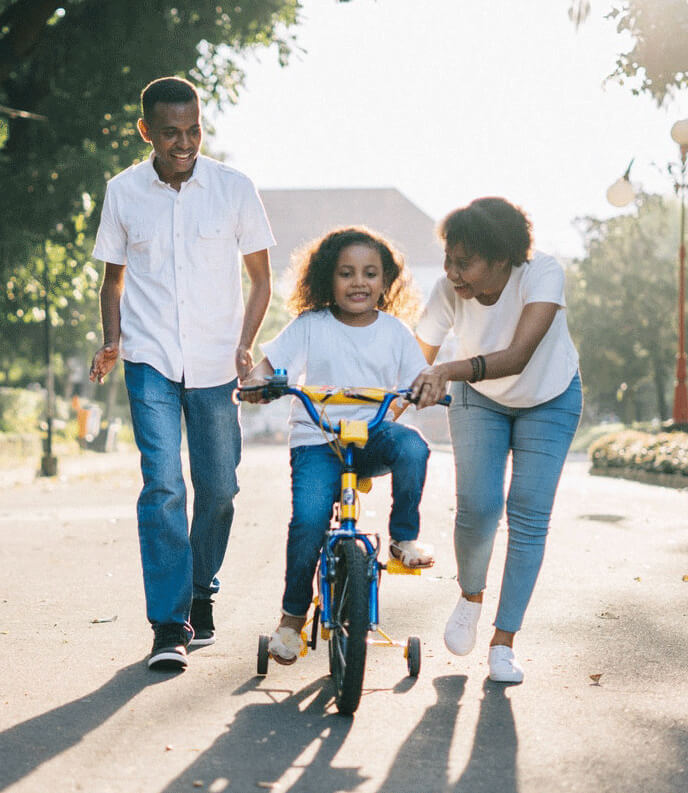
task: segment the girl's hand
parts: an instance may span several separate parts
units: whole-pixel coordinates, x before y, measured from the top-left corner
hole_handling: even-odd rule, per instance
[[[260,403],[265,404],[269,401],[263,398],[262,390],[258,390],[254,391],[243,391],[241,394],[241,401],[257,404]],[[249,387],[267,386],[267,381],[262,378],[253,378],[241,381],[240,388]]]
[[[428,367],[421,372],[414,381],[411,388],[411,399],[418,400],[417,407],[419,409],[436,404],[446,393],[448,377],[442,364],[436,366]]]

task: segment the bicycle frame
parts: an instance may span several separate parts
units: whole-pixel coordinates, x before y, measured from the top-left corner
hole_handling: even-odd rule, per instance
[[[320,607],[320,622],[325,630],[334,627],[330,589],[335,565],[335,546],[342,538],[353,538],[364,546],[368,562],[369,610],[369,630],[376,631],[379,624],[379,610],[378,587],[380,566],[377,560],[380,542],[377,534],[375,545],[368,535],[357,530],[356,503],[358,476],[353,462],[355,442],[353,441],[340,446],[343,454],[343,466],[341,481],[339,526],[327,531],[320,557],[319,577]],[[301,401],[311,420],[325,432],[339,439],[342,433],[342,422],[333,426],[318,413],[314,403],[329,404],[379,404],[374,418],[366,423],[366,434],[375,429],[383,420],[391,403],[398,397],[408,397],[409,390],[388,391],[374,388],[353,389],[299,386],[288,386],[286,374],[278,370],[263,388],[263,399],[272,400],[288,394],[294,396]]]

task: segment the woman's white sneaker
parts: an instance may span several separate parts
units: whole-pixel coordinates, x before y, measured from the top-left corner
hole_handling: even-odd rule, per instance
[[[502,645],[495,645],[490,647],[488,659],[489,667],[489,678],[494,681],[498,682],[513,683],[521,683],[524,678],[524,671],[516,658],[512,648]]]
[[[445,627],[444,639],[447,649],[455,655],[467,655],[474,647],[476,640],[477,627],[482,607],[482,603],[470,601],[461,596]]]

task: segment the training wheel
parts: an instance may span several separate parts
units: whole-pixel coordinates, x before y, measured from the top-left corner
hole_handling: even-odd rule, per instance
[[[418,677],[421,665],[421,642],[418,636],[412,636],[408,638],[406,646],[406,657],[409,676],[414,677]]]
[[[268,663],[269,659],[268,648],[270,637],[265,634],[259,636],[257,659],[257,674],[261,676],[266,676],[268,669]]]

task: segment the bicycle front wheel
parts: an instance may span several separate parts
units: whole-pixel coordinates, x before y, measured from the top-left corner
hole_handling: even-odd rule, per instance
[[[359,705],[364,677],[369,623],[366,555],[354,539],[342,539],[335,548],[336,559],[332,603],[333,627],[330,634],[329,647],[330,669],[336,688],[336,703],[339,713],[346,715],[353,714]]]

